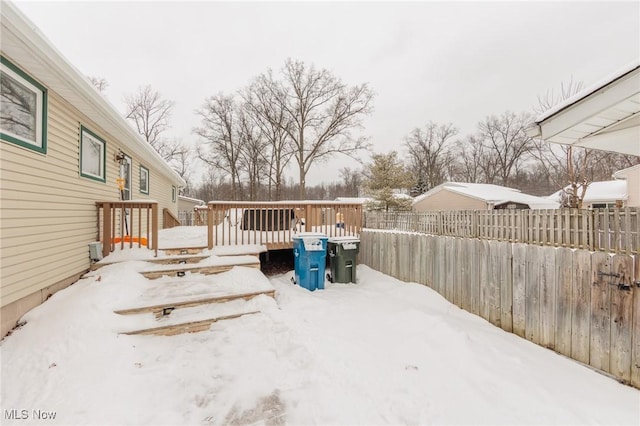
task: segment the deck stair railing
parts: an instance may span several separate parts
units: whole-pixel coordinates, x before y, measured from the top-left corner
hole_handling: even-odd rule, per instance
[[[175,215],[170,209],[164,207],[163,212],[163,229],[167,229],[179,226],[182,224],[180,218]]]
[[[207,205],[208,248],[223,245],[239,245],[250,244],[265,245],[270,250],[293,248],[293,237],[300,232],[321,232],[329,237],[340,236],[358,236],[362,225],[362,204],[322,201],[241,202],[223,201],[211,201]]]
[[[105,257],[115,250],[117,246],[121,248],[146,247],[154,251],[157,257],[158,245],[158,203],[153,201],[96,201],[98,227],[97,240],[102,242],[102,253]]]

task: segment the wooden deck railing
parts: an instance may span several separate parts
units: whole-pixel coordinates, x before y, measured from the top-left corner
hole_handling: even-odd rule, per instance
[[[179,218],[174,215],[168,208],[164,208],[163,211],[163,229],[167,229],[172,228],[177,226],[181,226],[181,222]]]
[[[293,237],[299,232],[319,232],[331,237],[337,236],[358,235],[362,226],[362,205],[352,203],[295,201],[279,202],[242,202],[212,201],[207,204],[208,247],[212,248],[219,245],[236,245],[251,244],[266,245],[268,250],[293,248]]]
[[[158,245],[158,202],[125,201],[96,201],[98,226],[98,241],[102,241],[102,255],[106,256],[113,252],[118,244],[122,250],[126,245],[130,248],[146,246],[154,251],[157,257]]]
[[[640,208],[612,209],[499,210],[455,211],[413,212],[366,212],[364,228],[398,230],[449,236],[485,239],[585,249],[596,251],[629,254],[640,254]]]

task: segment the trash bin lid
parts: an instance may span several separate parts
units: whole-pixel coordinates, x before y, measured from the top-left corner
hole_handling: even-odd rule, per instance
[[[352,236],[335,236],[337,237],[332,237],[328,239],[328,242],[335,243],[359,243],[360,239],[356,237]]]
[[[326,234],[319,233],[315,232],[299,232],[292,237],[292,239],[302,239],[321,238],[326,240],[328,238]]]
[[[319,251],[324,252],[325,250],[324,246],[323,245],[323,241],[319,238],[315,237],[317,238],[306,238],[302,239],[303,244],[306,252]]]

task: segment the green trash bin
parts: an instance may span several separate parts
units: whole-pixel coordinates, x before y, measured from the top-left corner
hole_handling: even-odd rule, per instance
[[[329,257],[330,269],[330,274],[327,274],[327,277],[330,282],[341,283],[356,283],[356,258],[359,251],[359,247],[360,239],[353,237],[335,237],[328,239],[327,248]]]

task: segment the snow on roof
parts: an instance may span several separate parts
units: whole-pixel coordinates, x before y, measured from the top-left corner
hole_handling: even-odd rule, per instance
[[[640,169],[640,164],[637,164],[637,165],[616,171],[612,176],[616,179],[627,179],[627,175],[631,172]]]
[[[532,209],[554,209],[559,207],[559,203],[548,198],[539,197],[523,193],[520,190],[497,185],[489,184],[446,182],[415,198],[413,203],[414,205],[420,201],[442,190],[446,190],[484,201],[489,204],[496,205],[512,202],[526,204]]]
[[[399,193],[394,193],[393,196],[394,198],[399,199],[414,199],[409,194]]]
[[[585,98],[628,74],[639,68],[640,68],[640,59],[636,59],[618,70],[610,74],[604,78],[589,86],[579,92],[536,117],[535,122],[540,123],[553,115]]]
[[[338,202],[347,203],[359,204],[363,204],[371,200],[370,198],[362,197],[336,197],[334,201]]]
[[[197,199],[181,195],[179,195],[178,198],[185,201],[197,203],[202,204],[206,203],[202,200],[200,199]]]
[[[628,200],[627,188],[627,184],[626,180],[613,180],[609,181],[602,181],[589,183],[583,201],[585,203],[589,203],[601,201],[608,201],[612,202],[618,200]],[[550,200],[560,201],[561,194],[562,190],[560,190],[547,197]],[[569,186],[565,186],[565,190],[569,188]]]

